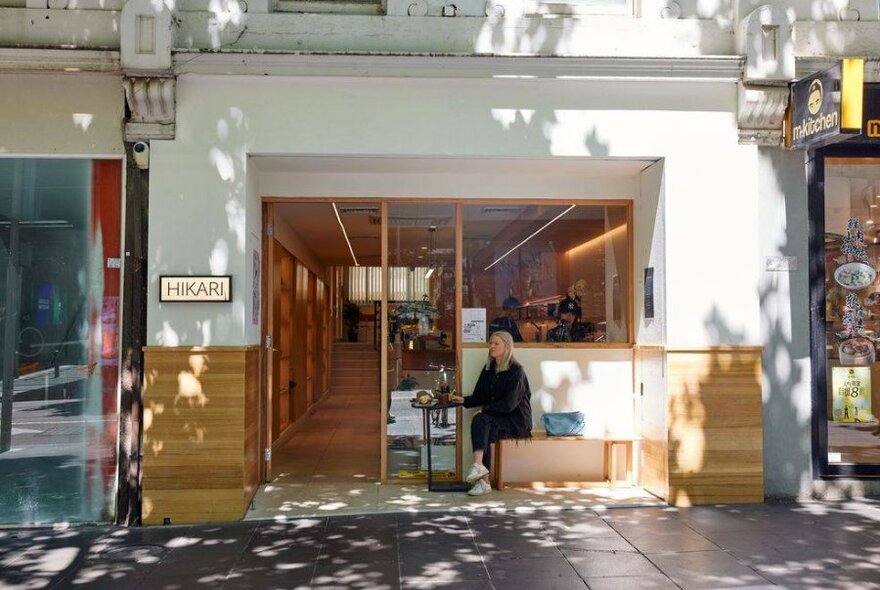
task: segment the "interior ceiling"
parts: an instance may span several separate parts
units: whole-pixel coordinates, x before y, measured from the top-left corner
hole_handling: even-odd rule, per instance
[[[298,178],[314,180],[315,175],[339,179],[342,187],[353,178],[402,175],[411,184],[424,175],[448,176],[461,181],[466,177],[483,179],[495,177],[515,183],[518,177],[534,184],[536,178],[569,178],[567,186],[577,194],[577,186],[612,178],[636,178],[654,159],[602,158],[589,157],[517,158],[330,156],[295,156],[253,155],[248,161],[258,172],[273,176],[277,184],[280,175],[288,174],[292,183]],[[391,263],[410,266],[430,263],[427,257],[431,239],[430,226],[435,226],[430,262],[454,260],[454,205],[434,202],[404,203],[391,199],[389,203],[389,248]],[[498,197],[480,204],[464,206],[465,252],[473,252],[475,246],[490,251],[513,246],[565,210],[568,205],[548,204],[528,206]],[[291,196],[290,202],[275,200],[276,215],[289,225],[325,265],[351,265],[351,255],[330,203],[310,201]],[[336,202],[359,264],[377,266],[381,264],[379,201],[357,202],[341,199]],[[552,250],[565,251],[604,232],[604,212],[601,206],[590,206],[584,201],[544,232],[533,243],[552,241]],[[284,188],[276,189],[275,199],[285,194]]]
[[[391,203],[389,207],[389,241],[390,263],[408,266],[423,266],[441,261],[452,263],[454,259],[454,204],[401,204]],[[526,238],[569,207],[563,205],[482,204],[464,206],[463,216],[465,223],[465,251],[483,250],[493,244],[509,247]],[[285,222],[325,265],[349,266],[353,262],[331,202],[291,202],[274,204],[276,216]],[[381,263],[380,207],[378,202],[339,202],[337,206],[356,257],[361,265],[378,267]],[[600,235],[604,230],[604,207],[585,205],[575,207],[540,233],[535,242],[551,242],[554,251],[565,251]]]

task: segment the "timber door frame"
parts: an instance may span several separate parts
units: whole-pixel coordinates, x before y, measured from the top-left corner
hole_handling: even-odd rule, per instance
[[[259,436],[260,449],[259,470],[261,482],[267,483],[271,480],[272,414],[272,391],[275,386],[272,365],[274,358],[273,344],[269,341],[269,335],[273,334],[275,320],[272,287],[274,283],[274,240],[272,228],[274,221],[274,205],[270,202],[262,202],[262,225],[261,248],[263,254],[261,258],[261,340],[260,344],[261,356],[261,378]]]

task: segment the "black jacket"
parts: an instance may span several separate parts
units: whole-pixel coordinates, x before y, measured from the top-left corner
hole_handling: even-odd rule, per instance
[[[493,418],[498,431],[492,438],[531,438],[532,416],[530,401],[531,394],[526,374],[520,364],[512,363],[508,370],[496,373],[493,369],[483,369],[475,387],[472,395],[464,398],[464,406],[470,408],[482,406],[483,413]]]

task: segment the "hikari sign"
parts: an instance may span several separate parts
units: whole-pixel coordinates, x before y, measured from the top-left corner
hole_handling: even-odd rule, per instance
[[[231,302],[231,276],[160,276],[160,302]]]

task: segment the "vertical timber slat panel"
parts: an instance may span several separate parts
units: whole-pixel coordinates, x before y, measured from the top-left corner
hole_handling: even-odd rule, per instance
[[[761,349],[756,347],[725,347],[716,349],[668,351],[668,419],[669,503],[678,506],[719,503],[759,503],[764,501],[763,472],[763,443],[761,365]]]
[[[259,350],[255,347],[145,347],[143,498],[143,524],[162,524],[167,518],[173,524],[219,520],[234,520],[242,517],[258,482],[258,436]]]

